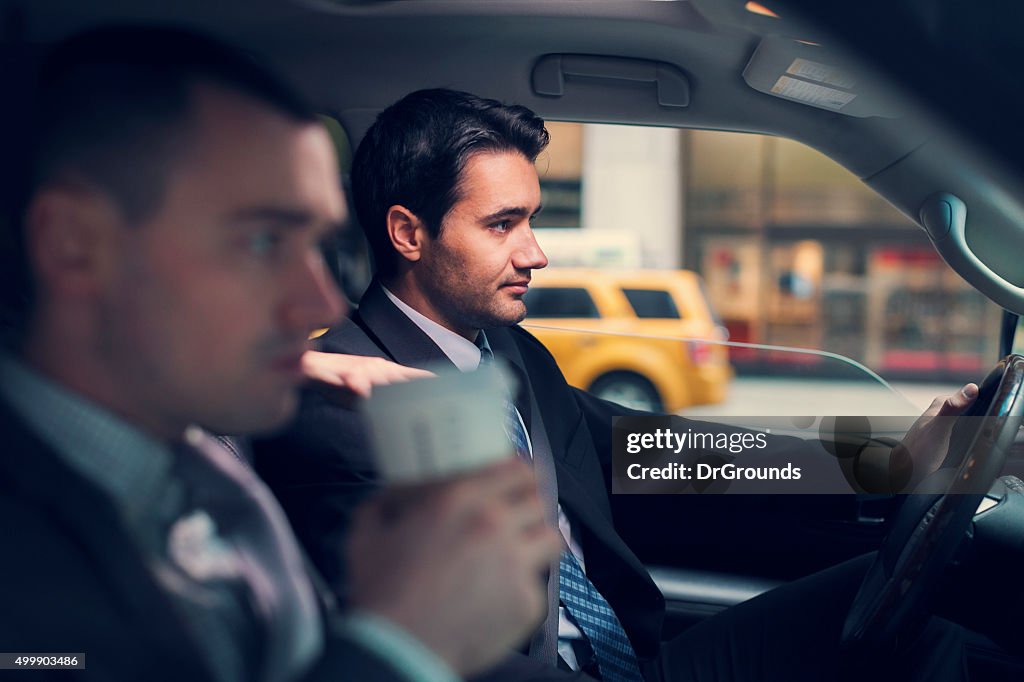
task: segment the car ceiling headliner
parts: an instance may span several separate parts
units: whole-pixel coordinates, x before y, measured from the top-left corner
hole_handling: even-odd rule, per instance
[[[453,0],[328,1],[285,2],[280,0],[147,2],[33,0],[29,2],[8,1],[6,6],[23,10],[26,39],[31,43],[45,43],[92,25],[115,22],[175,22],[207,29],[259,52],[296,80],[318,104],[338,114],[351,135],[358,139],[377,111],[410,91],[424,87],[449,86],[529,106],[546,118],[598,122],[624,122],[783,134],[822,149],[862,177],[872,175],[920,144],[926,135],[921,127],[883,119],[857,119],[765,95],[747,86],[740,75],[759,42],[758,32],[779,32],[776,21],[744,12],[742,0],[691,2],[651,2],[596,0],[535,0],[472,2]],[[535,95],[530,85],[531,69],[539,57],[553,53],[602,54],[667,62],[679,66],[691,81],[691,105],[683,110],[668,110],[626,88],[610,93],[600,87],[582,88],[571,97],[556,99]]]
[[[354,141],[358,141],[380,109],[412,90],[427,87],[453,87],[528,106],[547,119],[673,126],[768,133],[789,137],[814,147],[848,168],[916,221],[924,199],[938,190],[955,192],[971,208],[970,247],[1002,277],[1024,288],[1024,268],[1016,255],[1024,245],[1020,177],[944,130],[946,121],[924,114],[923,101],[942,112],[928,91],[895,95],[864,60],[854,62],[858,79],[891,96],[898,118],[858,118],[767,95],[747,86],[742,73],[764,36],[779,35],[822,43],[825,60],[845,60],[831,33],[790,18],[772,19],[744,11],[744,0],[684,0],[668,2],[625,0],[186,0],[170,3],[156,1],[0,0],[2,27],[8,40],[42,45],[89,26],[116,22],[169,22],[207,29],[262,55],[295,80],[317,104],[338,117]],[[651,86],[614,87],[579,79],[563,98],[536,95],[530,82],[534,64],[547,54],[586,54],[667,62],[683,71],[690,83],[690,105],[672,110],[658,105]],[[958,269],[973,284],[1004,305],[1024,311],[1024,289],[1000,294],[999,278]],[[809,0],[777,0],[788,6],[816,6]],[[915,7],[915,0],[892,0],[904,7]]]

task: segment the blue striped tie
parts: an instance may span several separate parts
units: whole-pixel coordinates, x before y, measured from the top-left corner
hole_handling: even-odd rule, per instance
[[[588,640],[593,650],[602,679],[606,682],[642,682],[643,678],[640,672],[634,650],[613,609],[585,574],[575,557],[567,548],[561,553],[559,573],[559,586],[560,598],[572,618]],[[504,428],[507,437],[520,457],[532,462],[532,455],[528,438],[518,411],[512,402],[506,399],[506,409]],[[482,330],[476,342],[481,351],[481,366],[493,362],[493,353]]]
[[[627,636],[612,608],[585,574],[571,551],[565,550],[561,555],[559,573],[560,598],[574,621],[586,636],[593,649],[602,680],[606,682],[642,682],[643,678],[639,669],[635,653]]]

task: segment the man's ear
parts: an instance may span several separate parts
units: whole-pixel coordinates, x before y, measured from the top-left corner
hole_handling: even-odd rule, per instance
[[[113,251],[115,231],[120,228],[121,216],[110,197],[98,191],[82,187],[61,185],[40,190],[30,202],[25,217],[26,243],[30,260],[38,281],[51,292],[73,297],[89,296],[99,290],[110,276],[115,259]]]
[[[386,215],[386,224],[389,237],[394,249],[404,258],[408,261],[413,262],[419,261],[422,256],[422,251],[428,235],[426,228],[421,219],[402,205],[394,205],[389,208]]]

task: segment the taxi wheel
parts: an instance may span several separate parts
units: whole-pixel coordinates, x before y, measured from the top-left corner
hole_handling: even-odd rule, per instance
[[[663,403],[657,390],[651,382],[643,376],[629,372],[613,372],[600,376],[590,387],[589,392],[602,399],[617,403],[625,407],[650,412],[663,412]]]

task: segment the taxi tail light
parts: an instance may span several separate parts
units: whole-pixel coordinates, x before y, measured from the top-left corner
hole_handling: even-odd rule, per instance
[[[714,361],[712,345],[701,341],[688,341],[687,344],[691,362],[696,365],[701,365],[710,364]]]

